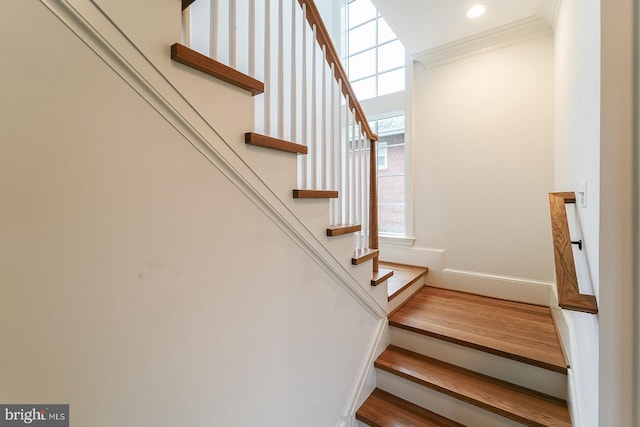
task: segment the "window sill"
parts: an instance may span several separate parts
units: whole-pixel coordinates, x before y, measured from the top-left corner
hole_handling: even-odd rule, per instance
[[[412,247],[416,241],[415,237],[410,237],[387,235],[379,235],[379,243],[383,245],[390,246]]]

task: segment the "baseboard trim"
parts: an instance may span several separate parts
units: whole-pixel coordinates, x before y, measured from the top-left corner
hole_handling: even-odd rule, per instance
[[[338,421],[335,427],[348,427],[348,426],[344,420],[342,419]]]
[[[568,332],[568,336],[563,341],[567,342],[569,349],[567,351],[571,368],[569,369],[567,377],[568,385],[568,397],[567,401],[574,426],[585,426],[584,411],[581,404],[584,400],[582,396],[582,386],[580,376],[574,374],[580,371],[580,363],[577,357],[572,357],[575,353],[577,345],[574,329],[573,321],[566,311],[559,309],[559,316],[554,316],[557,323],[560,320],[566,327],[565,331]],[[560,331],[561,329],[558,325]]]
[[[504,299],[538,305],[549,306],[552,287],[552,283],[537,280],[494,274],[446,268],[439,272],[435,272],[431,277],[427,276],[427,284],[454,290],[478,294],[485,296]]]
[[[381,245],[380,254],[381,260],[429,267],[429,272],[425,277],[425,283],[429,286],[433,286],[491,297],[505,299],[539,305],[550,306],[550,298],[553,287],[551,282],[498,274],[465,270],[446,267],[446,250],[437,248],[403,247],[392,245]]]
[[[367,387],[367,380],[374,370],[374,362],[379,353],[388,345],[389,339],[388,322],[386,318],[378,321],[378,323],[367,348],[365,355],[362,361],[343,410],[343,414],[342,421],[351,426],[355,419],[355,414],[359,406],[371,392],[375,386],[375,383]]]

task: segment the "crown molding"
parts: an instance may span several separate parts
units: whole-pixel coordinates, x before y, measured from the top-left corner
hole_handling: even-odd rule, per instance
[[[438,66],[473,55],[548,35],[552,33],[552,29],[544,19],[536,15],[478,34],[460,40],[433,48],[413,55],[413,59],[419,62],[427,68]]]

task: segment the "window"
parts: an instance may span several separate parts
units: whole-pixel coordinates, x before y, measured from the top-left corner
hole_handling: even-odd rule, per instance
[[[350,0],[348,6],[347,67],[350,81],[358,99],[363,100],[405,90],[405,49],[394,33],[369,0]]]
[[[379,231],[381,235],[404,235],[406,231],[405,174],[405,115],[397,115],[390,117],[383,118],[370,122],[373,131],[379,135],[378,148],[378,187]]]
[[[378,171],[382,170],[386,170],[388,167],[387,147],[387,143],[385,142],[381,142],[378,144],[377,151],[377,167]]]
[[[370,126],[379,138],[377,146],[378,208],[380,236],[394,242],[399,238],[409,240],[413,230],[413,204],[412,197],[413,189],[411,161],[411,99],[408,92],[410,90],[412,70],[406,66],[407,59],[403,45],[370,0],[335,0],[345,7],[342,34],[345,63],[350,82],[366,114],[371,119]],[[407,127],[405,131],[405,113],[407,117]]]

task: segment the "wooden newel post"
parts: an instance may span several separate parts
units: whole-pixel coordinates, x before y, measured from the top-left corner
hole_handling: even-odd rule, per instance
[[[378,201],[377,178],[377,141],[371,138],[370,143],[370,186],[369,209],[369,249],[379,249],[378,228]],[[377,256],[373,260],[373,272],[376,273],[379,271],[379,260]]]

